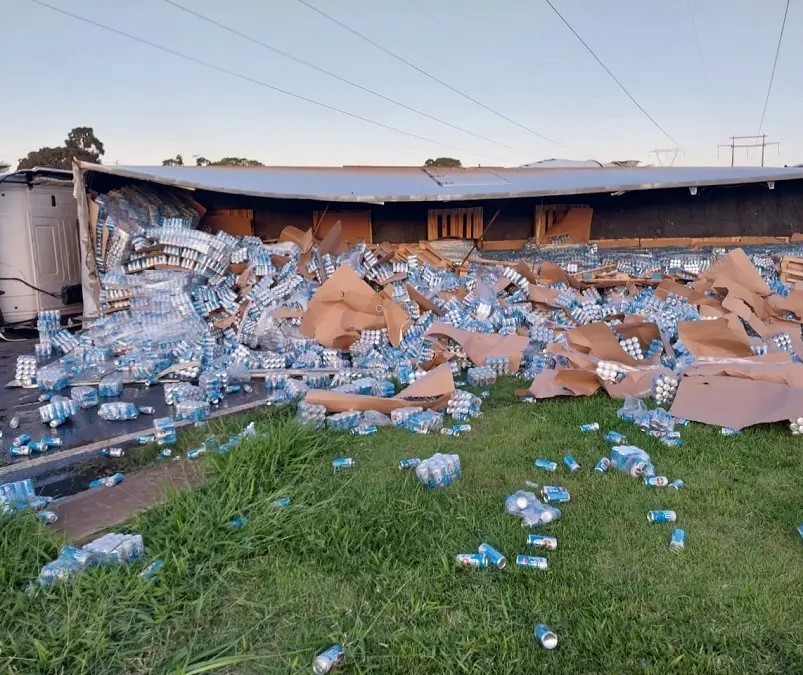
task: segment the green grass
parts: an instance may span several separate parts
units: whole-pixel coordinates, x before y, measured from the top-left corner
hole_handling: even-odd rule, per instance
[[[172,496],[169,502],[142,515],[123,529],[144,534],[148,558],[132,568],[86,571],[69,584],[27,593],[22,589],[57,552],[59,538],[27,516],[1,522],[0,671],[12,673],[242,673],[309,672],[314,653],[334,642],[344,641],[349,657],[338,673],[629,673],[690,672],[803,673],[803,550],[794,526],[803,519],[799,440],[780,425],[749,430],[740,436],[722,437],[717,429],[693,424],[683,430],[684,446],[668,449],[615,418],[616,402],[603,397],[558,400],[530,405],[516,402],[512,380],[497,387],[471,433],[457,439],[382,429],[377,436],[355,437],[305,429],[281,412],[258,416],[261,435],[227,455],[206,457],[213,478],[206,486]],[[560,520],[541,530],[559,537],[559,550],[549,553],[549,571],[518,570],[511,564],[516,553],[526,553],[526,530],[504,511],[504,496],[521,487],[524,480],[565,485],[573,495]],[[620,431],[651,454],[660,473],[686,481],[685,490],[646,489],[636,478],[590,471],[607,447],[599,434],[580,434],[578,425],[591,420]],[[448,489],[428,491],[396,467],[399,457],[425,457],[439,450],[461,454],[464,476]],[[481,541],[490,541],[512,559],[508,571],[458,569],[453,555],[474,550]],[[647,510],[674,508],[688,536],[686,552],[675,554],[667,548],[672,525],[647,525]],[[547,474],[532,467],[537,455],[559,461],[568,448],[583,466],[581,472]],[[540,649],[531,634],[536,622],[549,623],[561,640],[554,653]],[[166,562],[162,575],[148,583],[137,578],[141,567],[157,556]],[[329,461],[340,454],[356,458],[356,468],[333,475]],[[220,423],[212,430],[224,436],[242,423],[242,419]],[[245,528],[234,530],[225,525],[235,514],[249,517]],[[277,512],[269,503],[288,493],[293,505]]]

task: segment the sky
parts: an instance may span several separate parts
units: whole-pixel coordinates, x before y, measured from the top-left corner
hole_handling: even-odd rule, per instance
[[[733,135],[757,135],[786,1],[773,0],[553,0],[554,5],[649,114],[675,141],[669,139],[638,109],[543,0],[305,0],[311,4],[487,107],[474,103],[369,44],[295,0],[174,0],[199,14],[488,140],[482,139],[400,107],[292,61],[159,0],[44,0],[52,5],[229,71],[221,72],[58,13],[27,0],[1,0],[0,41],[5,57],[0,79],[3,122],[0,137],[0,161],[14,163],[32,149],[61,144],[71,127],[91,126],[106,148],[104,163],[155,164],[180,152],[189,164],[193,157],[245,156],[273,165],[421,165],[428,157],[455,156],[466,165],[518,165],[547,158],[623,160],[682,165],[729,165],[730,149],[717,149]],[[780,147],[767,148],[767,165],[803,164],[803,68],[803,2],[792,0],[763,129]],[[272,90],[265,83],[423,138],[414,138]],[[758,150],[737,151],[736,164],[759,164]],[[677,147],[682,151],[653,156],[651,150]]]

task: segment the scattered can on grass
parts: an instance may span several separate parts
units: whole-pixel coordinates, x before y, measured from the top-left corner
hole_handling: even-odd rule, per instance
[[[580,425],[580,431],[584,433],[595,431],[599,431],[600,427],[599,423],[595,422]]]
[[[111,448],[105,448],[101,450],[101,454],[106,457],[115,458],[120,458],[124,456],[125,452],[123,448],[119,447],[113,447]]]
[[[355,435],[364,436],[376,434],[378,430],[375,425],[361,425],[351,430],[351,434]]]
[[[685,549],[686,539],[686,535],[684,530],[680,528],[675,528],[672,532],[670,541],[669,546],[671,550],[676,551],[681,551]]]
[[[667,477],[663,476],[643,476],[643,482],[646,486],[650,488],[659,487],[664,487],[668,486],[669,482]]]
[[[196,459],[206,452],[207,448],[204,446],[200,446],[187,451],[186,455],[188,459]],[[164,454],[164,451],[161,452],[162,456],[170,456],[170,454]]]
[[[520,554],[516,556],[516,566],[521,567],[543,570],[548,570],[548,562],[547,558],[538,556],[532,556]]]
[[[488,543],[483,542],[478,548],[478,552],[486,557],[489,563],[499,569],[505,569],[507,562],[505,556]]]
[[[622,434],[618,432],[612,430],[607,432],[603,439],[610,444],[622,444],[626,442],[626,437]]]
[[[803,538],[803,523],[802,523],[797,526],[797,530],[800,537]]]
[[[48,510],[42,510],[36,513],[36,517],[38,520],[47,524],[53,524],[58,520],[58,516],[55,512]]]
[[[228,521],[228,525],[234,528],[242,528],[249,520],[245,517],[239,516],[233,518]]]
[[[669,483],[668,487],[674,489],[678,491],[684,487],[684,481],[680,479],[677,479]]]
[[[548,504],[569,502],[571,499],[569,491],[563,487],[546,485],[542,487],[541,492],[542,497]]]
[[[648,522],[653,523],[658,523],[675,522],[677,518],[676,512],[672,510],[652,510],[648,512],[647,517]]]
[[[594,470],[600,473],[604,473],[608,471],[611,465],[611,460],[607,457],[601,457],[595,466]]]
[[[555,648],[558,643],[558,639],[555,633],[546,625],[542,624],[539,624],[534,627],[534,635],[537,641],[546,649],[551,650]]]
[[[535,461],[535,467],[548,471],[553,472],[556,470],[557,466],[556,462],[541,458],[537,458]]]
[[[313,673],[316,675],[324,675],[328,673],[344,659],[344,649],[342,644],[335,644],[322,652],[315,657],[312,664]]]
[[[140,445],[145,445],[154,442],[156,436],[152,435],[142,435],[137,437],[137,443]]]
[[[462,566],[471,568],[484,569],[488,567],[488,558],[482,553],[461,553],[456,555],[456,561]]]
[[[439,430],[441,435],[456,437],[459,436],[459,432],[455,428],[447,427],[443,427]]]
[[[339,470],[353,467],[355,463],[354,459],[350,457],[342,457],[340,458],[336,458],[332,460],[332,465],[334,470],[337,471]]]
[[[276,500],[271,503],[271,506],[275,509],[283,508],[287,506],[291,503],[291,499],[289,496],[285,496]]]
[[[570,472],[574,472],[580,470],[580,465],[571,455],[567,455],[563,459],[564,464]]]
[[[144,569],[140,572],[139,577],[145,580],[150,580],[154,578],[164,566],[163,560],[157,559],[152,562]]]
[[[726,427],[722,427],[720,430],[720,434],[724,436],[728,436],[741,435],[741,431],[732,428]]]
[[[399,470],[408,470],[413,469],[419,465],[423,461],[419,458],[410,458],[406,459],[401,459],[399,462]]]
[[[460,424],[453,425],[454,430],[460,433],[466,433],[472,431],[472,425],[465,423]]]
[[[552,551],[556,550],[558,546],[558,542],[557,537],[538,534],[528,534],[527,543],[530,546],[541,548]]]

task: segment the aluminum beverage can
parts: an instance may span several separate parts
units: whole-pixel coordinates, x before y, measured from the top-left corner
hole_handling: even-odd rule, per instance
[[[445,427],[444,427],[440,429],[440,431],[441,435],[450,436],[455,436],[455,437],[459,435],[459,433],[455,428]]]
[[[663,476],[651,476],[653,477],[643,476],[643,482],[646,486],[651,488],[656,487],[664,487],[668,486],[669,482],[667,477]]]
[[[520,554],[516,556],[516,565],[520,567],[524,567],[544,570],[548,569],[548,561],[546,557],[523,555]]]
[[[546,459],[538,458],[535,461],[535,466],[542,469],[553,472],[557,469],[557,464],[554,462]]]
[[[12,441],[12,445],[17,446],[23,446],[30,442],[32,438],[30,434],[25,433],[15,437]]]
[[[411,458],[407,459],[403,459],[399,461],[399,470],[406,470],[413,469],[419,465],[422,460],[418,458]]]
[[[314,675],[324,675],[330,671],[344,659],[344,647],[340,644],[336,644],[317,655],[313,661],[312,667]]]
[[[107,457],[116,458],[120,458],[124,456],[125,452],[123,448],[119,447],[113,447],[111,448],[105,448],[101,450],[102,455]]]
[[[351,434],[363,436],[372,435],[377,433],[377,427],[373,425],[363,426],[362,425],[355,428],[351,429]]]
[[[593,423],[584,424],[580,425],[580,431],[584,433],[594,431],[598,431],[600,428],[600,424],[595,422]]]
[[[568,455],[563,458],[563,462],[570,472],[574,472],[580,469],[580,464],[570,455]]]
[[[626,437],[622,434],[618,432],[614,431],[610,431],[606,433],[604,439],[605,441],[612,444],[622,444],[626,442]]]
[[[140,445],[144,445],[155,441],[155,435],[143,435],[137,437],[137,443]]]
[[[9,452],[12,457],[18,457],[27,456],[31,455],[31,448],[27,444],[20,446],[14,445],[10,447]]]
[[[564,488],[550,490],[546,491],[542,490],[542,497],[548,504],[565,503],[570,501],[571,499],[569,491]]]
[[[594,468],[595,471],[602,473],[604,473],[608,471],[611,465],[611,460],[607,457],[601,457],[597,463]]]
[[[53,524],[58,520],[58,516],[55,512],[47,510],[44,510],[37,512],[36,517],[39,520],[47,524]]]
[[[151,406],[140,406],[138,409],[140,413],[144,414],[148,414],[150,415],[155,414],[156,410],[155,407]]]
[[[188,459],[196,459],[202,454],[206,452],[206,446],[201,446],[187,451],[186,455]],[[170,455],[165,455],[163,450],[163,452],[159,454],[163,456],[168,456]]]
[[[802,539],[803,537],[803,523],[797,526],[797,528],[798,533]]]
[[[679,490],[684,487],[684,483],[682,479],[677,479],[669,483],[668,487],[677,490]]]
[[[539,624],[534,627],[534,635],[538,642],[545,648],[550,650],[556,648],[558,641],[558,639],[555,633],[547,626],[543,624]]]
[[[48,448],[59,447],[63,446],[63,440],[58,437],[43,437],[41,440],[42,443],[45,443]]]
[[[685,531],[681,528],[677,528],[672,531],[669,547],[675,551],[680,551],[685,549],[686,537]]]
[[[164,564],[162,560],[157,559],[148,565],[145,569],[140,572],[139,577],[146,580],[150,580],[154,578],[157,574],[164,566]]]
[[[103,484],[107,487],[113,487],[123,482],[124,478],[124,474],[119,472],[114,474],[103,479]]]
[[[458,424],[453,426],[453,429],[459,433],[464,433],[469,432],[473,429],[472,428],[470,424]]]
[[[271,504],[272,507],[278,509],[287,506],[291,503],[291,499],[289,496],[285,496],[274,501]]]
[[[336,458],[332,461],[332,465],[335,471],[342,469],[353,467],[355,462],[353,458],[347,457],[341,458]]]
[[[552,551],[556,550],[558,546],[558,542],[556,537],[537,534],[528,534],[527,544],[530,546],[542,548]]]
[[[461,566],[482,569],[488,568],[488,559],[483,553],[462,553],[456,555],[456,560]]]
[[[648,512],[647,517],[648,522],[653,523],[675,522],[677,518],[676,512],[672,510],[652,510]]]
[[[486,557],[489,563],[500,569],[504,569],[507,562],[504,555],[489,544],[484,542],[478,548],[478,552]]]

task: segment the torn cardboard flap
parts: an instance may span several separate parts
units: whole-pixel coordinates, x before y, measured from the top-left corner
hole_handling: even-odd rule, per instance
[[[747,357],[753,355],[749,338],[743,327],[728,323],[725,319],[716,319],[703,321],[687,321],[678,323],[678,337],[692,355],[698,358],[707,357]]]
[[[311,298],[299,329],[302,334],[315,339],[325,347],[332,347],[345,350],[359,337],[359,332],[365,330],[388,328],[390,343],[396,347],[401,340],[403,332],[409,324],[407,312],[398,304],[374,290],[349,267],[344,265],[338,268],[334,274],[322,284]]]
[[[460,345],[470,360],[476,365],[484,365],[487,357],[508,357],[513,373],[519,369],[524,351],[529,343],[527,336],[490,334],[480,334],[462,330],[441,322],[436,322],[425,332],[424,336],[452,339]]]
[[[718,279],[720,284],[729,279],[739,283],[753,293],[762,297],[770,295],[771,291],[742,248],[733,250],[715,262],[689,286],[693,289],[702,292],[712,288],[714,281]]]
[[[657,363],[660,359],[660,354],[656,354],[649,359],[637,360],[625,352],[620,345],[617,338],[609,327],[602,323],[593,323],[573,328],[566,332],[567,342],[570,348],[595,356],[599,359],[636,367]],[[658,337],[657,327],[649,328],[655,324],[641,323],[639,324],[631,324],[629,329]],[[625,323],[620,327],[625,328]]]
[[[545,370],[537,374],[529,390],[530,394],[537,399],[551,398],[558,396],[588,396],[593,394],[601,387],[600,382],[594,371],[579,369],[562,369],[558,370]]]
[[[398,408],[416,406],[435,409],[445,408],[455,389],[454,381],[449,364],[442,364],[391,398],[384,398],[316,389],[308,391],[305,397],[305,401],[325,406],[329,413],[355,410],[360,411],[375,410],[387,414]]]
[[[707,376],[687,376],[682,378],[670,412],[673,416],[707,424],[738,429],[764,423],[776,422],[798,417],[803,409],[803,388],[791,387],[786,384],[735,377],[711,375]]]

